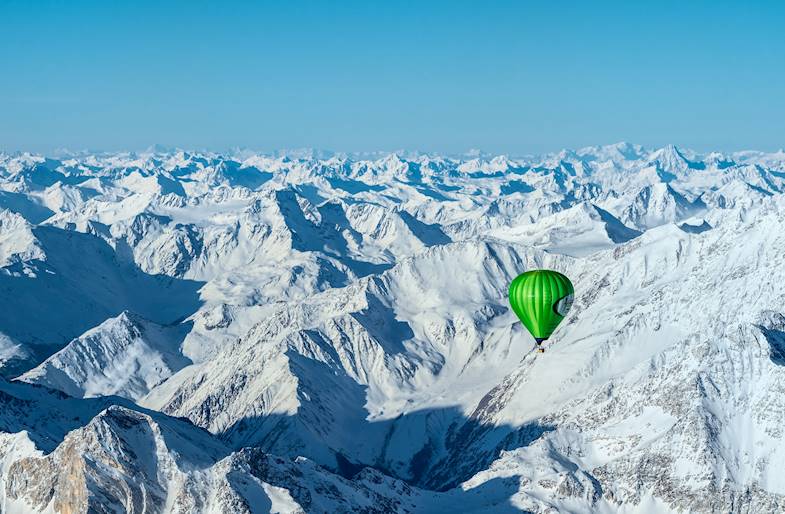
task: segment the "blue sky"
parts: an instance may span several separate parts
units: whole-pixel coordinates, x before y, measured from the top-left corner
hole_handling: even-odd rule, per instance
[[[723,2],[409,1],[152,2],[0,1],[0,149],[51,152],[57,148],[114,150],[144,148],[152,144],[221,150],[237,145],[262,150],[309,147],[348,151],[411,149],[459,153],[472,148],[515,155],[624,140],[655,146],[670,143],[701,149],[785,148],[785,2]]]

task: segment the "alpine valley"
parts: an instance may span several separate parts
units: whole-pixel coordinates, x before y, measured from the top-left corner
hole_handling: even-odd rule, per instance
[[[772,513],[785,512],[785,151],[700,154],[673,146],[656,149],[621,143],[517,158],[476,153],[451,157],[413,153],[346,155],[304,150],[266,154],[240,150],[220,154],[155,148],[139,153],[75,153],[53,158],[21,153],[0,156],[0,513],[452,513]],[[571,277],[576,303],[541,353],[509,307],[507,286],[519,273],[536,268],[554,269]]]

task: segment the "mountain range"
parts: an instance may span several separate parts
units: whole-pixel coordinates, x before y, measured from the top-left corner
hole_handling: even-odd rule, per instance
[[[533,156],[390,154],[345,155],[320,152],[196,152],[159,148],[141,152],[63,154],[56,159],[27,153],[0,153],[0,444],[0,512],[11,513],[511,512],[556,513],[785,512],[785,308],[785,152],[699,153],[671,145],[657,149],[621,143]],[[520,273],[537,267],[557,270],[572,278],[576,302],[541,354],[507,303],[507,285]]]

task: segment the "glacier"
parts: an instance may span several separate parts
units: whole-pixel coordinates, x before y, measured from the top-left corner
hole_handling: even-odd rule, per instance
[[[0,474],[0,513],[133,512],[180,513],[339,512],[736,513],[785,512],[785,291],[785,152],[700,153],[672,145],[652,149],[626,142],[533,156],[390,153],[344,154],[312,151],[215,153],[156,148],[141,152],[65,153],[55,158],[26,153],[0,153]],[[576,303],[541,355],[509,307],[506,287],[516,275],[534,267],[567,273],[575,285]]]

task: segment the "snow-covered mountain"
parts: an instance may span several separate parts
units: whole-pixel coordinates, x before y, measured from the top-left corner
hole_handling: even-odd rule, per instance
[[[356,156],[318,153],[216,154],[152,149],[145,153],[77,154],[58,160],[27,154],[0,154],[0,370],[0,512],[624,512],[779,512],[785,509],[785,310],[785,260],[785,161],[780,153],[699,154],[673,145],[658,150],[622,143],[523,158],[474,154],[460,157],[414,154]],[[532,351],[534,342],[508,307],[506,286],[521,271],[544,267],[563,271],[575,284],[577,301],[542,355]]]
[[[179,344],[185,334],[186,325],[180,324],[174,327],[163,327],[126,312],[114,317],[72,341],[61,350],[36,367],[20,376],[20,380],[61,390],[72,396],[83,397],[118,395],[135,400],[143,396],[156,386],[192,362],[181,354]]]

